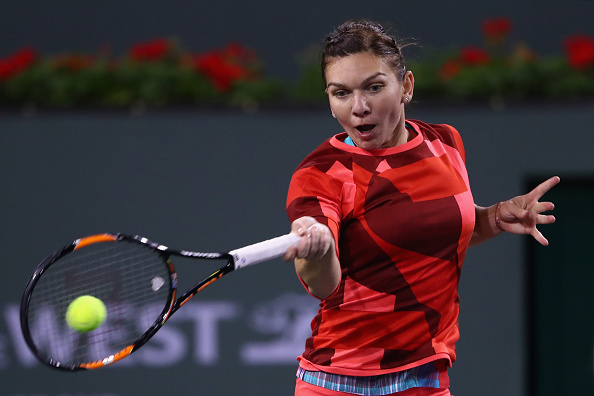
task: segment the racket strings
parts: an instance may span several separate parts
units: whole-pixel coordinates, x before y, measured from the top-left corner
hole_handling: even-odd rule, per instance
[[[150,248],[132,242],[120,241],[95,244],[77,250],[58,259],[42,273],[32,293],[29,303],[28,323],[32,339],[39,353],[64,365],[78,365],[102,360],[124,349],[141,337],[160,315],[168,303],[171,289],[168,269],[164,259]],[[107,310],[106,321],[94,331],[83,333],[72,330],[65,322],[66,311],[70,302],[83,295],[91,295],[103,301]]]

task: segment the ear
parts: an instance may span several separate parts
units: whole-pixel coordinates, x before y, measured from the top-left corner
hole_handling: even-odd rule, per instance
[[[404,78],[402,83],[403,87],[402,103],[406,104],[411,102],[413,97],[414,89],[414,76],[412,72],[408,70],[405,74]]]
[[[336,118],[336,116],[333,110],[331,105],[328,106],[328,107],[330,111],[333,118]]]

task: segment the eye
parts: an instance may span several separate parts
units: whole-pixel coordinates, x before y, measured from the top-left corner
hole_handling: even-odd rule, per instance
[[[383,85],[381,84],[373,84],[369,86],[368,90],[373,93],[378,92],[383,88]]]
[[[336,90],[331,92],[332,96],[339,98],[345,98],[348,94],[349,93],[345,90]]]

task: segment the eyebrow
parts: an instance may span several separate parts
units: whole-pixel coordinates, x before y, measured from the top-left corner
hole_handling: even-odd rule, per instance
[[[382,72],[378,72],[368,77],[364,80],[363,79],[362,85],[365,85],[379,76],[388,76],[384,73]],[[328,87],[333,86],[340,88],[344,88],[347,87],[343,84],[338,83],[334,82],[328,82],[326,88],[330,88]]]

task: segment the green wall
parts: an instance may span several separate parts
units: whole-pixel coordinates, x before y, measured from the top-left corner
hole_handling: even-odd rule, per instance
[[[563,394],[582,395],[594,394],[594,310],[590,307],[594,297],[592,282],[594,278],[594,259],[592,255],[592,222],[594,218],[594,177],[588,179],[580,178],[567,180],[548,195],[556,204],[555,213],[559,219],[549,233],[556,243],[546,248],[528,244],[528,285],[527,318],[527,341],[531,367],[529,381],[532,395],[542,396]]]
[[[40,366],[27,351],[20,336],[17,316],[22,289],[36,265],[48,254],[80,236],[108,231],[140,234],[172,247],[196,250],[227,250],[284,233],[290,228],[283,207],[291,173],[305,155],[340,127],[326,110],[286,111],[265,109],[252,114],[219,110],[184,110],[152,111],[134,116],[127,113],[81,112],[41,112],[25,116],[18,113],[0,113],[0,218],[3,273],[0,290],[0,394],[9,396],[40,395],[125,395],[191,393],[226,395],[264,394],[275,395],[292,394],[295,366],[318,302],[304,293],[291,265],[278,260],[235,273],[205,291],[174,317],[160,334],[128,361],[101,371],[71,374]],[[484,107],[431,107],[420,103],[409,109],[409,117],[455,125],[463,135],[475,201],[483,206],[524,192],[526,180],[535,176],[593,176],[592,104],[565,106],[509,106],[500,112]],[[526,238],[506,235],[469,251],[463,272],[460,290],[462,300],[461,339],[458,345],[459,358],[451,372],[454,395],[523,395],[527,386],[526,301],[526,242]],[[189,262],[177,261],[182,289],[211,270]],[[556,226],[542,227],[555,247],[564,240]]]

